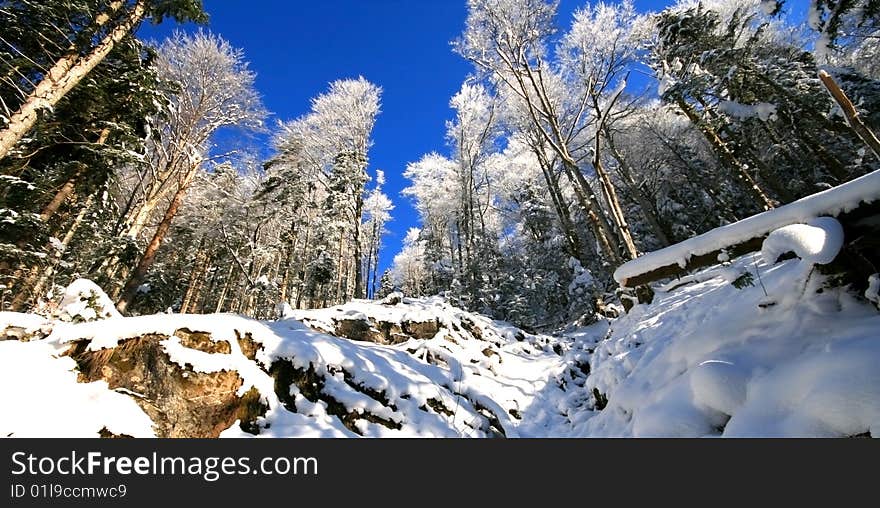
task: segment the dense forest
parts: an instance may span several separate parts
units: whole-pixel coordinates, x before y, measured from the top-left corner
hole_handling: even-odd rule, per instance
[[[824,69],[855,105],[867,130],[880,128],[880,2],[873,0],[814,0],[804,20],[793,16],[794,0],[681,0],[660,13],[638,13],[630,1],[587,4],[570,19],[558,19],[556,2],[541,0],[468,0],[466,26],[451,48],[474,68],[450,103],[455,116],[446,123],[448,152],[427,154],[404,169],[411,184],[403,194],[416,204],[422,227],[410,230],[390,269],[379,274],[381,247],[394,206],[383,190],[384,174],[369,165],[373,128],[381,109],[383,88],[362,78],[335,81],[311,101],[307,115],[270,125],[244,51],[205,29],[192,33],[179,32],[154,46],[136,38],[137,27],[143,22],[208,21],[200,0],[2,0],[0,7],[0,310],[31,311],[52,306],[61,290],[76,278],[92,279],[113,298],[119,311],[136,314],[233,312],[263,319],[276,317],[280,304],[308,310],[401,291],[408,296],[444,294],[449,302],[536,330],[562,324],[628,297],[650,299],[650,289],[619,289],[611,276],[616,267],[645,253],[843,183],[880,168],[880,156],[830,95],[818,72]],[[269,133],[272,156],[265,159],[217,134],[232,131],[240,138]]]

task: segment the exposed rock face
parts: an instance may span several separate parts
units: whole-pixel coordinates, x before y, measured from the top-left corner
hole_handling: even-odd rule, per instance
[[[254,340],[249,333],[242,335],[236,330],[236,338],[240,348],[245,357],[252,361],[256,359],[257,353],[263,349],[263,346]]]
[[[415,321],[404,321],[400,323],[378,320],[371,318],[347,318],[337,318],[333,319],[334,329],[328,331],[334,335],[352,340],[370,342],[386,345],[392,345],[402,343],[413,338],[422,340],[431,339],[437,334],[441,327],[439,320]]]
[[[41,339],[48,335],[51,330],[52,326],[48,321],[44,321],[36,316],[32,316],[38,319],[26,320],[20,320],[20,322],[15,322],[15,320],[0,325],[0,341],[5,340],[15,340],[23,342]]]
[[[363,420],[379,424],[391,429],[401,429],[400,423],[381,417],[366,410],[352,411],[325,390],[326,379],[317,373],[311,365],[308,369],[297,368],[288,360],[281,359],[273,363],[270,369],[270,373],[274,379],[275,392],[279,399],[290,412],[297,412],[295,401],[291,394],[291,386],[295,386],[307,400],[314,403],[320,401],[325,404],[327,413],[337,417],[344,426],[356,434],[363,434],[357,425],[358,420]],[[345,384],[381,403],[386,407],[394,408],[383,392],[376,391],[354,383],[349,376],[344,376]]]
[[[87,352],[88,340],[76,341],[67,352],[78,364],[80,372],[79,377],[81,382],[106,381],[111,389],[124,389],[154,422],[154,429],[158,437],[216,437],[240,419],[243,430],[256,434],[255,420],[267,410],[259,394],[254,388],[240,396],[236,394],[244,382],[237,372],[224,370],[210,373],[194,372],[189,365],[182,367],[173,362],[160,343],[168,336],[150,334],[125,340],[114,348]],[[227,341],[213,341],[208,334],[179,328],[175,333],[183,346],[209,353],[229,354],[231,347]]]
[[[439,320],[435,319],[434,320],[421,322],[409,321],[404,321],[402,324],[403,330],[405,334],[417,339],[424,340],[431,339],[437,334],[440,329],[440,324]]]

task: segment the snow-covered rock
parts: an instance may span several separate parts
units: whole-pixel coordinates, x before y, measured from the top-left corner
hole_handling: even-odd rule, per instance
[[[541,390],[548,371],[561,366],[547,339],[451,307],[439,300],[409,301],[393,309],[379,303],[355,302],[346,309],[313,310],[316,319],[327,312],[367,320],[398,320],[408,339],[393,348],[326,335],[292,318],[264,323],[232,315],[163,315],[113,318],[91,322],[54,322],[49,336],[27,343],[15,341],[4,360],[15,364],[16,358],[45,357],[23,380],[28,381],[14,399],[32,397],[35,403],[56,404],[56,397],[46,395],[50,391],[80,393],[87,385],[94,400],[128,400],[127,418],[140,422],[140,427],[111,425],[112,411],[86,415],[62,405],[63,418],[55,418],[58,435],[76,427],[75,435],[155,435],[163,437],[291,437],[295,436],[336,437],[370,436],[455,437],[519,436],[520,413]],[[11,414],[1,421],[0,431],[13,435],[28,435],[29,413]],[[48,387],[40,379],[40,372],[56,365],[48,360],[62,356],[67,375],[52,379],[57,386]],[[20,314],[2,314],[8,324],[35,326]],[[431,334],[412,327],[433,321]],[[56,435],[50,426],[40,428],[44,436]],[[13,381],[1,393],[8,400]],[[89,408],[79,397],[70,400]]]

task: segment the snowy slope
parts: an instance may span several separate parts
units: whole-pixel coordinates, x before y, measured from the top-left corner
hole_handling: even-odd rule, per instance
[[[29,400],[42,411],[7,412],[0,416],[1,435],[62,435],[93,436],[105,429],[117,434],[151,436],[147,417],[132,401],[149,405],[159,403],[128,387],[109,387],[106,381],[83,383],[76,372],[85,368],[64,355],[114,355],[116,351],[142,347],[137,341],[158,335],[163,352],[185,377],[234,371],[242,380],[234,395],[241,397],[255,389],[267,410],[255,421],[259,437],[461,437],[518,436],[523,412],[543,389],[549,374],[563,368],[547,337],[529,335],[511,326],[460,311],[435,298],[422,301],[411,300],[392,306],[366,302],[350,303],[345,310],[329,309],[310,313],[314,326],[322,315],[341,313],[376,316],[386,319],[438,321],[438,332],[431,338],[411,339],[392,346],[358,342],[321,333],[292,318],[263,323],[233,315],[162,315],[106,319],[88,322],[48,322],[37,317],[10,313],[1,314],[0,330],[17,327],[41,338],[29,342],[5,341],[0,372],[3,401]],[[183,341],[193,333],[209,336],[211,342],[228,348],[228,352],[208,352]],[[251,437],[254,429],[231,425],[220,437]],[[284,363],[293,381],[278,389],[278,366]],[[260,347],[250,359],[241,340],[245,336]],[[121,402],[128,402],[119,418],[139,424],[113,425]],[[34,417],[47,422],[47,426],[32,427]],[[51,370],[52,387],[45,384]],[[109,409],[91,411],[97,405]],[[74,407],[84,407],[88,416]],[[11,386],[25,386],[16,392]],[[70,353],[79,344],[79,353]]]
[[[395,323],[406,329],[405,323],[438,322],[438,331],[433,337],[420,339],[413,338],[392,347],[396,350],[407,352],[417,359],[437,366],[442,370],[454,392],[462,395],[489,414],[503,430],[506,437],[536,436],[544,434],[530,425],[533,419],[530,411],[543,411],[542,402],[550,391],[562,396],[557,380],[567,368],[559,354],[559,340],[552,337],[529,334],[506,323],[461,310],[446,303],[439,297],[420,299],[406,299],[394,305],[357,301],[334,308],[308,311],[294,311],[293,316],[318,329],[333,330],[333,319],[353,316],[370,319],[374,322]]]
[[[874,306],[839,288],[828,288],[825,277],[812,270],[809,262],[793,259],[769,266],[759,253],[737,259],[731,266],[710,269],[695,279],[702,282],[657,295],[652,306],[637,306],[631,313],[613,323],[611,336],[598,342],[589,358],[593,370],[585,386],[607,397],[609,405],[574,428],[574,434],[596,436],[794,436],[815,437],[880,435],[880,324],[880,315]],[[753,285],[738,290],[729,281],[748,270],[754,277]]]
[[[220,437],[392,437],[793,436],[880,435],[880,314],[869,300],[833,286],[813,268],[813,259],[791,259],[774,265],[757,252],[692,276],[680,287],[659,288],[653,304],[639,305],[619,319],[561,331],[553,336],[528,334],[510,325],[452,307],[437,297],[388,303],[357,301],[336,308],[293,312],[277,322],[260,322],[233,315],[160,315],[73,323],[14,313],[0,314],[0,347],[0,402],[22,410],[0,414],[0,436],[94,436],[104,431],[141,437],[159,433],[160,425],[150,429],[148,391],[119,386],[117,376],[88,382],[82,357],[138,347],[126,339],[156,336],[169,363],[187,379],[234,371],[241,379],[233,395],[241,397],[255,389],[264,408],[249,427],[234,419],[225,424]],[[391,336],[393,343],[381,344],[333,336],[342,322],[365,322],[364,328],[344,328],[380,340]],[[195,344],[194,333],[206,334],[213,345]],[[64,355],[77,346],[77,362]]]

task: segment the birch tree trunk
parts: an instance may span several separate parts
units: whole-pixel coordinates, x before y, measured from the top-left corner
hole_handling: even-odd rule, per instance
[[[610,132],[606,128],[606,138],[609,150],[612,156],[618,163],[619,174],[626,185],[630,190],[643,213],[648,224],[652,229],[657,238],[664,247],[671,244],[671,232],[664,226],[656,212],[655,208],[633,177],[634,172],[623,155],[617,148],[614,143]]]
[[[183,202],[191,177],[181,184],[171,201],[158,227],[140,260],[122,290],[120,298],[117,304],[117,308],[121,313],[125,311],[137,294],[137,290],[143,281],[149,269],[153,264],[159,249],[170,228],[172,222]]]
[[[109,54],[118,42],[130,33],[146,14],[146,0],[139,0],[121,23],[111,30],[88,54],[81,56],[73,50],[55,62],[40,82],[16,112],[11,115],[7,124],[0,132],[0,159],[4,158],[19,140],[27,134],[37,122],[40,110],[52,108]],[[96,28],[106,24],[122,6],[124,2],[117,0],[110,4],[110,14],[103,14],[96,18]]]

